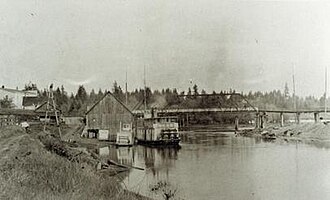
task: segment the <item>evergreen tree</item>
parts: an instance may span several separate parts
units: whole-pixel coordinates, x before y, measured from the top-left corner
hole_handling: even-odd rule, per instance
[[[12,98],[11,100],[8,96],[5,96],[4,98],[0,100],[0,108],[6,108],[10,109],[8,108],[13,108],[14,106],[12,102]]]

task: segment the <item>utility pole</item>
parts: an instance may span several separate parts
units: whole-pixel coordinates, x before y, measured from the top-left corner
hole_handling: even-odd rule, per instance
[[[293,102],[294,110],[295,112],[297,108],[296,107],[296,100],[295,89],[296,91],[295,84],[295,66],[293,63],[293,73],[292,77],[293,81]]]

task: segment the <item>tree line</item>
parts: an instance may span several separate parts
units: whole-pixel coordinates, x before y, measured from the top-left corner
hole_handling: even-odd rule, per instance
[[[217,108],[221,107],[226,108],[237,106],[240,107],[245,106],[249,106],[245,100],[249,102],[254,106],[260,109],[305,109],[310,109],[323,108],[325,97],[323,96],[319,98],[312,96],[302,97],[298,97],[291,94],[286,83],[283,91],[275,90],[268,92],[250,92],[245,94],[240,93],[244,99],[230,94],[237,92],[231,89],[228,91],[213,91],[209,96],[204,89],[200,90],[197,85],[187,89],[187,91],[180,91],[168,88],[160,90],[153,90],[149,87],[136,89],[133,91],[125,93],[119,84],[115,81],[109,90],[101,90],[95,91],[93,88],[89,93],[83,85],[79,86],[76,93],[68,93],[63,86],[55,88],[53,90],[54,97],[57,105],[64,115],[73,116],[83,116],[87,109],[87,107],[93,105],[105,95],[109,91],[118,99],[125,104],[130,110],[139,109],[144,109],[144,101],[146,101],[147,109],[154,108]],[[38,102],[40,103],[47,101],[47,89],[38,90]],[[10,107],[10,98],[0,100],[0,104],[1,108]],[[37,85],[33,84],[33,88],[26,87],[25,90],[33,89],[37,89]]]

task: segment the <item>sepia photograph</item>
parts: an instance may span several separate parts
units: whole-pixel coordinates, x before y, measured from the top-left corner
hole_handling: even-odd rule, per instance
[[[196,200],[330,200],[330,97],[329,93],[330,49],[330,2],[323,0],[0,0],[0,200]]]

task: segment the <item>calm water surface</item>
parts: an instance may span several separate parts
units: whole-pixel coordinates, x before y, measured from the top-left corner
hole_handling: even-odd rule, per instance
[[[171,184],[170,188],[178,189],[177,198],[197,200],[206,199],[325,199],[330,199],[330,149],[324,145],[311,145],[300,142],[272,141],[264,141],[253,138],[235,137],[232,133],[189,132],[182,135],[182,149],[158,149],[139,146],[128,148],[109,149],[105,148],[100,150],[100,154],[104,154],[121,163],[146,168],[144,171],[134,169],[122,175],[123,185],[132,191],[157,199],[162,199],[160,195],[151,191],[151,186],[160,181],[166,181]]]

